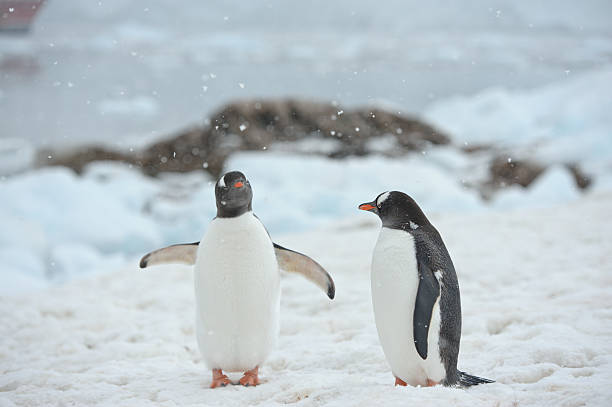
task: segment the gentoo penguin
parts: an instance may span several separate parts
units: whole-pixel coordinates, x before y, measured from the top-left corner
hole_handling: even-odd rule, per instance
[[[139,264],[141,268],[164,263],[177,263],[195,264],[196,326],[198,345],[206,363],[212,370],[211,388],[228,385],[231,381],[222,371],[245,372],[239,383],[246,386],[259,384],[258,370],[275,344],[279,331],[280,282],[279,268],[287,271],[300,273],[323,289],[331,300],[335,295],[335,287],[332,278],[318,263],[303,254],[287,249],[272,242],[266,229],[252,211],[252,188],[245,175],[240,172],[229,172],[220,178],[215,186],[217,214],[210,224],[202,240],[195,243],[174,245],[154,251],[144,256]]]
[[[432,386],[440,383],[446,386],[469,386],[493,381],[467,374],[456,369],[459,350],[461,330],[461,308],[458,281],[452,261],[439,233],[429,221],[415,201],[409,196],[399,191],[383,192],[373,201],[359,205],[359,209],[377,214],[382,222],[382,228],[373,253],[371,275],[372,299],[376,325],[385,356],[396,379],[395,385]]]

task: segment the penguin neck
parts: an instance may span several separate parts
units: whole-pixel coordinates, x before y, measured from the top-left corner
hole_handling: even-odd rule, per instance
[[[409,231],[417,229],[422,226],[430,225],[428,220],[423,213],[419,211],[421,213],[403,214],[395,214],[382,220],[382,226],[387,228],[396,229],[400,229]]]
[[[240,216],[248,212],[252,212],[252,206],[250,201],[249,204],[245,206],[235,208],[231,208],[224,206],[217,205],[217,218],[232,218]]]

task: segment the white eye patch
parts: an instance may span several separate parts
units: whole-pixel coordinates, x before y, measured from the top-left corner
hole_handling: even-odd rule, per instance
[[[379,206],[380,207],[385,200],[389,197],[390,193],[391,192],[386,192],[382,194],[381,194],[377,200],[377,206]]]
[[[224,180],[224,176],[226,175],[224,175],[219,179],[218,184],[221,187],[225,187],[226,185]]]

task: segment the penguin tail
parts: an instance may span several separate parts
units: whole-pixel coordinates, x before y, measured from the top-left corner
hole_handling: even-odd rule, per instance
[[[464,372],[458,371],[459,378],[458,379],[458,384],[463,387],[468,387],[477,385],[482,384],[490,383],[494,383],[496,381],[476,376],[474,376]]]

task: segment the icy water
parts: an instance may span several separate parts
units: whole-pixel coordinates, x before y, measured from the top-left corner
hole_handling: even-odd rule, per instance
[[[534,5],[517,5],[510,1],[432,2],[425,5],[415,1],[356,2],[350,1],[316,1],[304,3],[273,1],[253,4],[231,1],[210,4],[192,0],[179,3],[157,0],[145,4],[115,0],[95,2],[49,2],[42,11],[29,36],[0,36],[0,138],[21,138],[37,145],[78,144],[100,142],[124,148],[136,146],[201,121],[216,108],[231,100],[258,97],[299,97],[327,101],[334,100],[346,107],[379,103],[405,113],[418,114],[431,102],[456,94],[473,94],[487,87],[530,88],[612,64],[612,28],[606,20],[612,6],[596,1],[581,3],[579,11],[569,2],[541,2]]]

